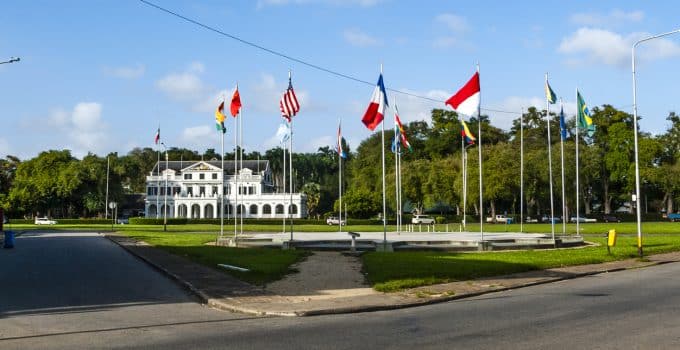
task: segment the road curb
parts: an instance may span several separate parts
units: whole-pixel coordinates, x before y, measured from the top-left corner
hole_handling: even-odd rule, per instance
[[[642,266],[623,267],[576,273],[566,276],[552,277],[511,286],[445,296],[422,300],[417,300],[386,305],[367,305],[321,309],[305,311],[270,311],[239,306],[227,302],[219,298],[212,298],[189,282],[161,266],[130,249],[125,245],[115,239],[116,235],[98,232],[99,233],[131,254],[176,282],[200,300],[202,304],[221,310],[259,316],[307,317],[314,316],[384,311],[431,305],[489,294],[551,283],[607,273],[611,273],[672,263],[678,261],[654,261]]]

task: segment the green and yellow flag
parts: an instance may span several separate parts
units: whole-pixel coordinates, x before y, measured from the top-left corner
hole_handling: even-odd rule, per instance
[[[579,128],[586,130],[587,134],[591,137],[595,131],[595,126],[593,123],[591,115],[585,102],[580,94],[577,89],[577,123]]]
[[[555,93],[550,86],[546,78],[545,86],[546,100],[551,104],[555,104],[557,100],[557,97]]]

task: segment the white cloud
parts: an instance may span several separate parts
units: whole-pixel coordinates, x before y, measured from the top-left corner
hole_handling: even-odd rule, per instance
[[[631,22],[641,22],[644,18],[644,13],[641,11],[633,11],[627,12],[616,9],[606,14],[598,13],[575,13],[570,16],[570,21],[576,25],[587,26],[615,26]]]
[[[215,130],[214,126],[202,125],[200,126],[189,127],[184,129],[180,137],[181,141],[190,148],[199,149],[215,148],[215,145],[219,145],[219,133]]]
[[[383,44],[381,41],[363,32],[357,28],[351,28],[344,31],[343,36],[346,41],[353,46],[364,47],[375,46]]]
[[[638,40],[647,36],[647,33],[634,33],[624,36],[608,30],[589,28],[580,28],[570,36],[563,39],[557,50],[565,54],[578,56],[583,58],[570,57],[568,61],[571,64],[596,63],[615,66],[626,67],[630,64],[631,56],[631,47]],[[658,39],[645,44],[644,50],[640,50],[640,58],[644,60],[651,60],[676,56],[680,55],[680,46],[666,39]]]
[[[73,111],[68,111],[59,108],[51,111],[48,115],[48,124],[52,130],[59,131],[54,135],[66,137],[60,143],[59,148],[64,148],[71,149],[74,156],[81,157],[85,155],[89,152],[98,153],[106,152],[110,143],[110,139],[108,131],[108,125],[102,118],[102,104],[95,102],[80,102],[74,106]]]
[[[140,78],[145,72],[145,66],[141,64],[136,64],[135,66],[127,67],[105,67],[104,72],[108,75],[123,79],[133,79]]]
[[[280,116],[279,101],[288,84],[286,80],[279,82],[276,81],[273,75],[266,73],[262,73],[259,80],[251,88],[254,93],[250,96],[251,102],[249,105],[252,110],[256,112],[271,114],[273,116]],[[311,100],[307,91],[302,89],[295,88],[295,93],[302,110],[308,112],[320,109]]]
[[[101,127],[101,112],[102,106],[98,103],[80,103],[75,106],[72,117],[73,124],[77,126],[81,130],[86,131],[95,130]]]
[[[300,151],[305,152],[315,152],[321,147],[328,146],[332,148],[337,142],[336,138],[332,136],[323,136],[309,140],[300,147]]]
[[[446,13],[436,15],[435,20],[437,22],[443,24],[447,27],[452,31],[458,33],[466,31],[470,28],[469,27],[465,18],[454,14]]]
[[[159,80],[156,85],[158,88],[173,98],[180,100],[192,99],[195,98],[203,92],[204,88],[203,83],[199,77],[193,73],[183,73],[179,74],[171,74]]]
[[[195,61],[189,64],[188,71],[192,73],[199,74],[203,73],[205,71],[205,67],[203,63],[196,61]]]
[[[440,34],[432,40],[432,46],[436,48],[452,48],[454,47],[468,50],[472,49],[472,45],[460,38],[463,38],[463,33],[467,32],[470,28],[466,19],[461,16],[449,13],[444,13],[437,15],[434,19],[435,25],[444,28],[444,34]]]
[[[191,100],[200,98],[202,94],[204,94],[207,88],[199,76],[205,69],[204,65],[199,62],[192,62],[184,73],[171,73],[160,79],[156,83],[157,88],[169,95],[172,98],[179,100]]]
[[[445,101],[451,94],[442,90],[431,90],[423,92],[406,89],[399,89],[412,95],[423,96],[437,101],[433,101],[424,99],[413,96],[395,93],[391,93],[392,97],[397,99],[396,103],[399,110],[399,116],[403,123],[406,123],[414,121],[425,121],[431,124],[431,110],[434,108],[447,108],[441,101]],[[394,108],[394,102],[390,101],[391,108]]]

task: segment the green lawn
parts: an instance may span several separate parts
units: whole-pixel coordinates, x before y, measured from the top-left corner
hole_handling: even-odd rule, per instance
[[[592,242],[600,243],[602,246],[577,249],[539,250],[496,252],[472,253],[410,252],[383,253],[373,252],[363,255],[364,270],[375,290],[388,292],[419,286],[456,281],[542,269],[566,266],[599,263],[637,257],[637,240],[635,235],[618,236],[617,246],[612,248],[612,254],[608,256],[605,244],[605,238],[601,235],[586,235],[585,239]],[[644,254],[654,254],[680,250],[680,235],[648,235],[643,238]]]
[[[393,291],[417,286],[563,266],[596,263],[636,257],[636,223],[584,223],[579,226],[586,240],[604,244],[603,234],[613,228],[620,234],[617,246],[613,248],[612,255],[608,255],[604,246],[579,249],[535,250],[515,252],[454,253],[422,252],[368,253],[363,256],[364,270],[375,289],[381,291]],[[222,263],[248,268],[251,272],[244,273],[228,270],[223,271],[245,281],[261,285],[279,279],[290,271],[290,265],[304,258],[308,253],[301,251],[285,251],[276,249],[232,248],[209,246],[204,243],[214,241],[219,230],[219,225],[197,224],[193,225],[168,225],[165,233],[161,225],[116,225],[114,229],[131,237],[145,241],[160,248],[212,267]],[[680,223],[662,222],[643,223],[643,243],[645,255],[680,250]],[[34,229],[110,231],[111,225],[57,225],[51,226],[13,225],[5,229]],[[519,232],[520,225],[484,224],[485,232]],[[244,225],[244,230],[251,232],[281,232],[281,225]],[[337,231],[338,226],[316,225],[295,225],[295,231]],[[550,224],[525,224],[523,232],[550,233]],[[359,225],[346,228],[355,231],[382,231],[382,225]],[[480,226],[470,223],[468,231],[476,232]],[[568,224],[567,233],[575,233],[575,224]],[[449,224],[449,231],[457,231],[457,224]],[[446,225],[437,225],[436,231],[445,231]],[[556,234],[561,234],[562,226],[556,224]],[[234,226],[225,226],[225,233],[229,234]]]
[[[135,231],[130,230],[120,232],[129,237],[144,241],[154,246],[174,254],[182,256],[199,263],[219,269],[240,279],[253,284],[262,285],[279,279],[292,271],[289,266],[303,259],[309,254],[303,251],[260,248],[236,248],[206,245],[206,243],[215,241],[216,235],[212,233],[199,233],[177,232],[167,233],[163,232]],[[226,264],[250,269],[249,273],[219,268],[217,264]]]

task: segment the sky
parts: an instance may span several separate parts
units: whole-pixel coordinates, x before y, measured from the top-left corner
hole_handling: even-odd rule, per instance
[[[343,78],[253,47],[168,14],[139,1],[26,1],[5,3],[0,12],[0,62],[20,56],[21,62],[0,65],[0,158],[10,154],[27,160],[48,149],[69,149],[79,158],[91,152],[102,156],[114,151],[124,155],[135,147],[155,147],[153,140],[159,125],[163,143],[169,147],[183,147],[201,151],[220,148],[220,135],[214,128],[214,110],[224,96],[229,99],[237,83],[242,100],[243,144],[246,151],[264,151],[279,144],[275,134],[282,120],[278,104],[290,71],[301,109],[293,121],[294,152],[315,152],[319,147],[335,145],[338,121],[352,150],[372,133],[360,123],[383,64],[385,87],[436,100],[430,100],[388,91],[390,106],[397,104],[402,121],[428,120],[432,108],[449,108],[442,102],[461,88],[480,64],[482,114],[488,114],[493,124],[505,129],[529,106],[545,107],[544,80],[547,72],[553,90],[564,99],[566,113],[575,113],[575,92],[578,88],[590,108],[608,104],[632,114],[631,46],[638,39],[680,28],[674,2],[604,1],[545,1],[502,2],[496,1],[296,0],[214,1],[149,1],[198,22],[257,45],[370,84]],[[670,111],[680,112],[677,83],[680,79],[680,34],[644,43],[637,50],[638,111],[641,130],[657,135],[669,127],[666,117]],[[234,148],[234,119],[228,117],[224,151]],[[388,113],[385,128],[393,128],[392,108]]]

